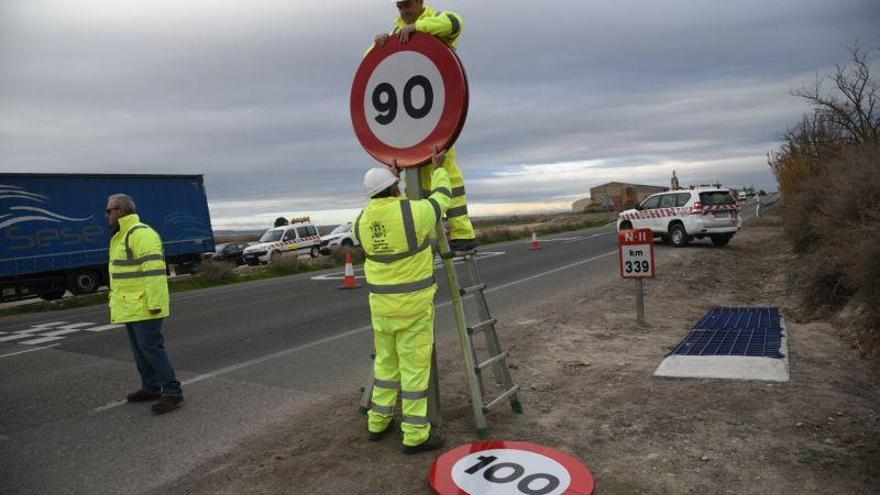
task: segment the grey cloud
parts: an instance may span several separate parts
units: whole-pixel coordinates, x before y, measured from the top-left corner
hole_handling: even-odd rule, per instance
[[[0,171],[205,173],[211,198],[223,216],[234,216],[235,201],[250,201],[257,208],[308,211],[358,208],[362,203],[360,176],[373,163],[354,138],[347,110],[350,86],[355,69],[375,33],[390,28],[394,10],[388,1],[352,1],[330,5],[316,0],[266,4],[226,2],[204,11],[205,2],[121,2],[109,12],[95,10],[110,3],[83,0],[78,11],[56,11],[49,2],[4,2],[0,31]],[[843,47],[858,38],[866,47],[879,45],[880,8],[875,0],[748,2],[725,4],[698,1],[593,3],[580,1],[538,2],[467,2],[451,0],[435,3],[463,14],[466,31],[458,52],[466,66],[471,88],[469,119],[457,146],[472,203],[507,203],[569,199],[586,193],[595,182],[628,170],[641,170],[636,182],[666,183],[668,172],[643,167],[667,163],[688,165],[694,181],[720,180],[733,184],[757,182],[775,189],[763,158],[781,130],[806,109],[787,92],[847,57]],[[507,174],[535,164],[597,163],[578,172],[559,172],[550,164],[521,182]],[[536,173],[550,180],[535,181]]]

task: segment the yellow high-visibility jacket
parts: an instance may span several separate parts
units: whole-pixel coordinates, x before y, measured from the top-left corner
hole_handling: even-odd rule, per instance
[[[111,238],[109,255],[110,291],[109,303],[112,323],[121,323],[166,317],[170,314],[170,308],[167,278],[161,238],[153,229],[141,223],[137,214],[130,214],[119,219],[120,230]],[[159,310],[156,314],[150,310]]]
[[[438,12],[431,7],[425,6],[424,10],[415,23],[416,31],[432,35],[443,41],[452,48],[456,48],[463,29],[463,21],[460,15],[451,11],[446,11]],[[392,32],[392,34],[397,32],[407,24],[399,17],[395,22],[396,26]]]
[[[353,230],[366,254],[365,268],[371,311],[374,316],[405,317],[423,313],[426,305],[431,303],[437,288],[434,279],[434,259],[431,247],[431,238],[437,223],[449,206],[451,199],[450,181],[446,171],[438,167],[431,176],[433,188],[428,199],[414,201],[401,197],[371,199],[368,205],[357,218]]]

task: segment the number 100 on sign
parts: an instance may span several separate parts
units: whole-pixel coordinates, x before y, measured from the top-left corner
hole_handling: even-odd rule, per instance
[[[653,235],[650,229],[641,229],[637,230],[624,230],[619,233],[620,259],[621,278],[650,278],[654,276],[654,264]]]

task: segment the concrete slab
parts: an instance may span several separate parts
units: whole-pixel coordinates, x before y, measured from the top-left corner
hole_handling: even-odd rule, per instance
[[[783,335],[780,346],[780,351],[785,357],[780,359],[776,358],[736,356],[696,356],[674,355],[667,356],[661,363],[655,371],[654,376],[663,377],[686,378],[705,378],[783,382],[788,382],[790,378],[789,367],[789,356],[787,342],[788,336],[783,317],[780,321]]]

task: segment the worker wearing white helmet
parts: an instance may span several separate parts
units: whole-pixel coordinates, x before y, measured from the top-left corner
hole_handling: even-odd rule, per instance
[[[454,49],[458,44],[463,28],[463,20],[457,13],[449,11],[437,11],[429,6],[424,5],[424,0],[404,0],[395,2],[399,15],[395,22],[395,26],[390,34],[399,34],[401,43],[406,43],[414,32],[426,33],[436,37]],[[468,212],[463,175],[456,161],[454,147],[449,149],[442,166],[448,172],[451,182],[452,202],[446,214],[450,229],[450,247],[455,251],[470,251],[477,247],[475,233]],[[433,166],[422,167],[422,181],[429,189]],[[389,37],[389,33],[381,33],[375,36],[375,45],[384,46]]]
[[[402,406],[403,453],[409,454],[436,449],[443,445],[443,440],[431,427],[427,418],[427,394],[433,345],[434,297],[437,288],[434,278],[434,261],[431,245],[432,232],[451,202],[450,181],[446,171],[438,165],[432,173],[433,189],[426,200],[409,200],[401,196],[396,168],[379,167],[368,170],[364,177],[364,190],[371,200],[355,221],[354,232],[366,255],[364,267],[368,289],[376,355],[374,362],[375,377],[371,408],[368,413],[369,440],[380,440],[390,430],[399,389]],[[435,149],[432,158],[434,165],[442,164],[446,154]]]

